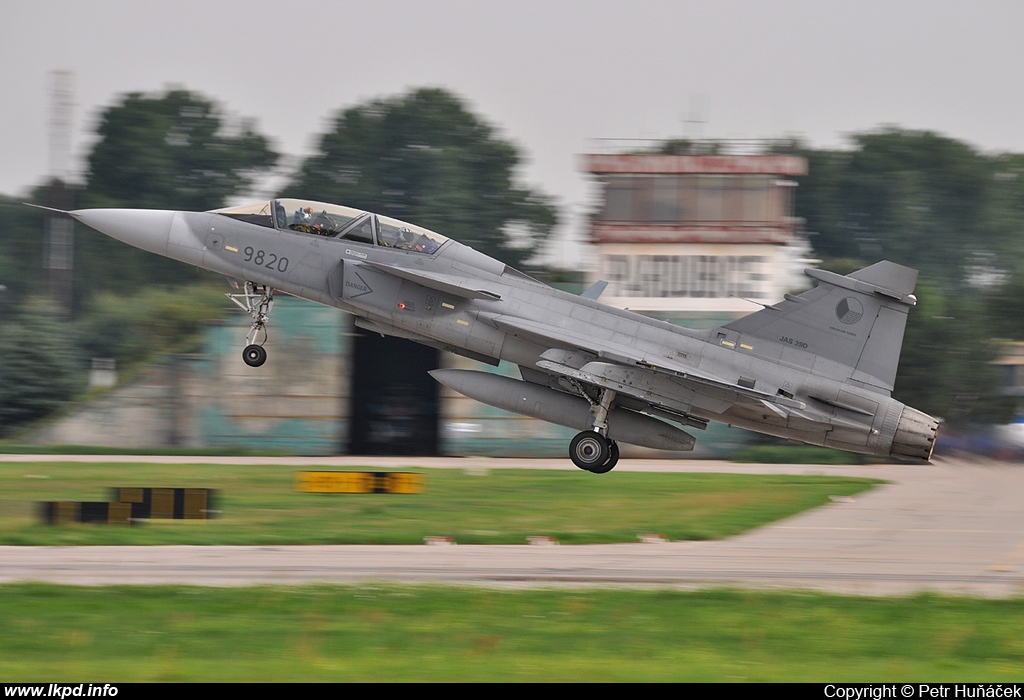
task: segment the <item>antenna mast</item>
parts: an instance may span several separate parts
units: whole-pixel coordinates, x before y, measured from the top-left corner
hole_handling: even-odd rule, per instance
[[[56,209],[69,210],[73,207],[73,194],[69,186],[71,141],[74,101],[74,73],[69,70],[53,70],[51,74],[51,104],[49,138],[50,181],[49,206]],[[71,318],[73,283],[73,223],[69,218],[51,213],[46,220],[46,256],[45,265],[48,275],[50,297],[66,318]]]

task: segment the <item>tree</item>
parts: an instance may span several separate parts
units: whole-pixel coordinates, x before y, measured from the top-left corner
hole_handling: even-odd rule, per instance
[[[257,133],[251,121],[243,120],[230,125],[217,104],[195,93],[178,89],[155,95],[130,93],[102,113],[97,133],[99,138],[88,158],[87,185],[78,198],[77,207],[129,207],[202,211],[224,206],[228,199],[251,189],[258,177],[272,169],[278,159],[265,137]],[[193,269],[119,243],[79,226],[76,242],[76,286],[80,292],[104,289],[124,293],[149,282],[172,284],[197,278]]]
[[[30,297],[46,293],[46,277],[43,271],[44,253],[43,221],[45,216],[42,211],[25,206],[21,200],[0,197],[0,284],[7,289],[0,291],[0,326]]]
[[[926,281],[918,284],[915,293],[919,301],[909,314],[894,394],[899,400],[942,419],[955,426],[978,422],[1006,420],[1008,403],[998,396],[996,368],[991,364],[999,349],[998,343],[990,340],[991,328],[977,300],[964,295],[946,294]]]
[[[67,328],[60,322],[59,313],[41,301],[34,301],[27,304],[23,312],[5,321],[0,329],[0,357],[4,358],[3,370],[0,374],[0,436],[6,435],[23,425],[49,414],[70,399],[82,384],[84,372],[73,344],[69,342]]]
[[[223,206],[227,199],[251,188],[259,176],[273,168],[278,159],[265,137],[256,133],[252,121],[244,120],[233,126],[227,125],[219,106],[196,93],[178,89],[159,95],[129,94],[102,114],[97,132],[99,138],[88,159],[87,187],[84,197],[89,207],[130,207],[187,210],[206,210]]]
[[[493,128],[468,111],[460,99],[441,89],[420,89],[403,96],[377,100],[344,110],[336,117],[332,129],[320,138],[316,154],[304,162],[286,194],[358,207],[423,225],[515,266],[533,254],[537,241],[550,232],[556,221],[555,210],[546,197],[515,184],[514,172],[520,161],[515,147],[495,135]]]
[[[1024,244],[1020,235],[1024,228],[1024,156],[1005,154],[994,156],[979,153],[968,144],[934,133],[892,127],[853,135],[851,151],[815,151],[796,142],[775,145],[774,152],[799,154],[809,159],[809,174],[800,179],[800,190],[796,200],[796,214],[804,218],[818,256],[857,258],[866,264],[885,258],[914,267],[947,290],[962,290],[995,273],[1024,268]]]
[[[984,308],[987,318],[989,336],[1006,340],[1020,341],[1024,340],[1024,325],[1021,321],[1024,316],[1024,276],[1015,276],[1007,280],[1002,284],[988,291],[984,298]]]

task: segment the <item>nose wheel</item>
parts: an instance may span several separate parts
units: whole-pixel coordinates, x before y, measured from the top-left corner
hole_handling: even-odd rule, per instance
[[[250,344],[244,349],[242,354],[243,360],[246,364],[252,367],[257,367],[261,366],[265,363],[267,356],[267,352],[261,345]]]
[[[266,326],[273,303],[273,296],[274,290],[264,285],[258,285],[252,282],[246,282],[244,293],[236,294],[227,294],[229,299],[252,317],[252,325],[246,338],[247,344],[242,353],[243,362],[252,367],[260,367],[266,362],[267,352],[263,346],[267,339]]]

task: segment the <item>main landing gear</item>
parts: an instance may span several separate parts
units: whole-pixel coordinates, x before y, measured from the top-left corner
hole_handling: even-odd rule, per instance
[[[578,468],[598,474],[606,473],[615,467],[619,457],[619,449],[617,443],[594,431],[585,431],[576,435],[571,442],[569,450],[572,461]]]
[[[594,417],[594,426],[592,430],[584,431],[576,435],[570,443],[569,452],[570,458],[578,468],[598,474],[607,473],[615,467],[619,458],[619,449],[617,443],[607,437],[607,417],[615,397],[615,392],[607,389],[601,390],[600,400],[596,402],[578,385],[577,390],[591,403],[591,412]]]
[[[243,351],[242,356],[244,362],[251,367],[261,367],[267,359],[267,353],[263,346],[268,337],[265,326],[269,319],[270,311],[273,305],[273,296],[274,290],[264,285],[258,285],[252,282],[246,282],[244,294],[227,294],[228,298],[252,317],[252,326],[246,338],[247,344]]]

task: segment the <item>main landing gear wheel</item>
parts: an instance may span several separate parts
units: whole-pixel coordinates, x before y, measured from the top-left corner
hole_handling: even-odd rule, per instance
[[[609,440],[609,455],[605,463],[601,466],[590,469],[593,473],[602,474],[609,472],[615,467],[619,458],[619,448],[616,442]]]
[[[576,435],[571,442],[569,451],[571,460],[578,468],[595,473],[605,473],[614,467],[618,459],[619,450],[615,443],[599,433],[592,431],[585,431]]]
[[[259,367],[263,365],[267,358],[267,352],[262,346],[251,344],[244,349],[242,354],[243,360],[246,364],[252,367]]]

